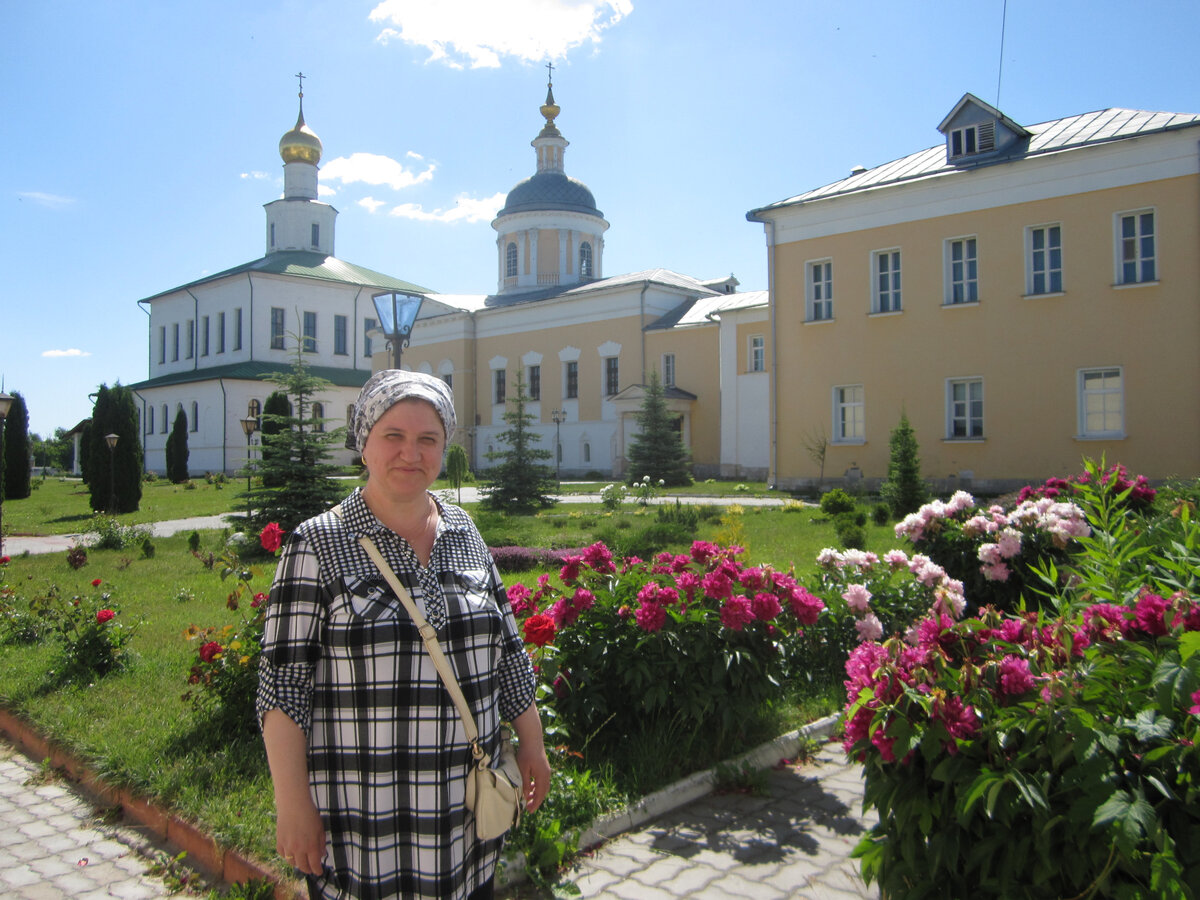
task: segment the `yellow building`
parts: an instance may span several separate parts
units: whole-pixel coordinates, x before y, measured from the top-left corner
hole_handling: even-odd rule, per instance
[[[923,474],[943,490],[999,491],[1080,470],[1083,457],[1101,457],[1154,479],[1200,473],[1200,116],[1108,109],[1025,127],[968,93],[939,125],[943,144],[747,213],[766,230],[769,269],[770,449],[771,480],[782,489],[814,485],[822,474],[815,449],[824,446],[824,475],[876,482],[887,474],[890,432],[906,412],[919,442]]]
[[[489,452],[505,449],[498,438],[520,378],[542,448],[553,451],[562,476],[620,477],[626,470],[626,451],[637,430],[636,419],[651,370],[659,372],[668,405],[677,415],[698,476],[765,477],[767,383],[765,342],[766,292],[737,293],[734,277],[703,281],[661,268],[611,277],[604,275],[604,235],[609,227],[587,186],[565,174],[564,157],[568,143],[554,122],[560,111],[550,88],[541,111],[546,123],[532,143],[536,157],[536,173],[514,186],[492,224],[497,234],[497,291],[489,295],[428,295],[402,357],[403,367],[443,376],[454,388],[460,432],[452,439],[466,447],[473,469],[487,469]],[[376,371],[393,363],[381,339],[372,363]]]

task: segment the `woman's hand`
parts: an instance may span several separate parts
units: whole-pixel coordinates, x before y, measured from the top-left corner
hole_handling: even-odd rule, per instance
[[[522,776],[522,795],[527,812],[534,812],[540,807],[549,790],[551,770],[545,749],[542,726],[536,705],[532,704],[512,722],[518,739],[517,760]]]
[[[274,787],[276,810],[277,851],[287,862],[306,874],[321,875],[325,851],[325,834],[323,824],[312,797],[309,785],[305,737],[299,726],[281,710],[273,709],[265,713],[263,720],[263,736]]]

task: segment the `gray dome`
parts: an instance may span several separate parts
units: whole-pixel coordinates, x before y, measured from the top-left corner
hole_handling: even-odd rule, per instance
[[[497,213],[498,217],[521,212],[557,210],[575,212],[603,218],[602,213],[596,208],[593,194],[583,183],[560,172],[540,172],[521,182],[512,189],[507,196],[505,206]]]

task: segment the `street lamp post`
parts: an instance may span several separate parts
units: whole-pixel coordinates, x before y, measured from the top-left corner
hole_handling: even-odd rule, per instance
[[[379,320],[380,329],[391,343],[393,354],[393,369],[401,369],[402,350],[410,343],[412,328],[417,318],[424,299],[424,295],[404,292],[383,292],[372,296]]]
[[[247,440],[247,463],[246,467],[247,475],[247,522],[248,524],[252,516],[252,510],[250,493],[251,491],[251,481],[252,471],[251,467],[252,441],[252,435],[257,430],[258,424],[257,420],[254,416],[249,416],[240,420],[244,432]]]
[[[115,515],[117,504],[115,477],[115,450],[120,436],[114,433],[105,434],[105,440],[110,452],[110,494],[108,511],[109,515]]]
[[[4,451],[4,424],[9,411],[14,399],[12,396],[4,392],[0,391],[0,459]],[[2,501],[4,492],[0,489],[0,551],[3,551]]]
[[[551,412],[551,417],[556,427],[555,455],[556,469],[556,487],[560,490],[560,467],[561,457],[560,426],[566,419],[566,411],[556,408]]]

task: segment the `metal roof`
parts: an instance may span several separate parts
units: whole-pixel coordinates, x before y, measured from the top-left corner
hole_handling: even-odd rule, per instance
[[[521,212],[555,210],[571,211],[602,218],[602,214],[596,207],[593,194],[583,183],[560,172],[545,171],[537,173],[517,184],[508,194],[503,208],[496,213],[497,218]]]
[[[333,256],[310,251],[279,251],[266,256],[145,298],[138,302],[148,302],[179,291],[244,273],[261,273],[319,280],[382,290],[406,291],[424,294],[430,293],[429,289],[341,260]]]
[[[638,284],[649,283],[690,292],[705,296],[718,294],[703,283],[694,278],[662,268],[656,268],[573,285],[561,285],[542,289],[489,296],[485,301],[486,308],[497,308],[554,298],[572,299],[593,293]]]
[[[1200,115],[1111,108],[1027,126],[1030,138],[1018,145],[1023,149],[989,159],[988,163],[1001,163],[1157,133],[1200,125]],[[894,161],[853,174],[849,177],[798,195],[749,211],[746,218],[755,222],[759,214],[809,202],[927,178],[944,176],[963,171],[963,166],[947,163],[946,145],[942,143]]]
[[[265,381],[268,376],[284,374],[292,371],[292,366],[261,361],[246,361],[241,362],[171,373],[129,385],[129,389],[140,390],[166,386],[222,379],[254,381]],[[361,388],[372,373],[368,370],[318,366],[305,366],[307,373],[330,382],[335,386]]]
[[[672,328],[715,324],[723,311],[759,307],[766,307],[768,303],[768,291],[750,291],[742,293],[722,294],[690,299],[680,303],[677,307],[647,326],[647,330],[662,330]]]

